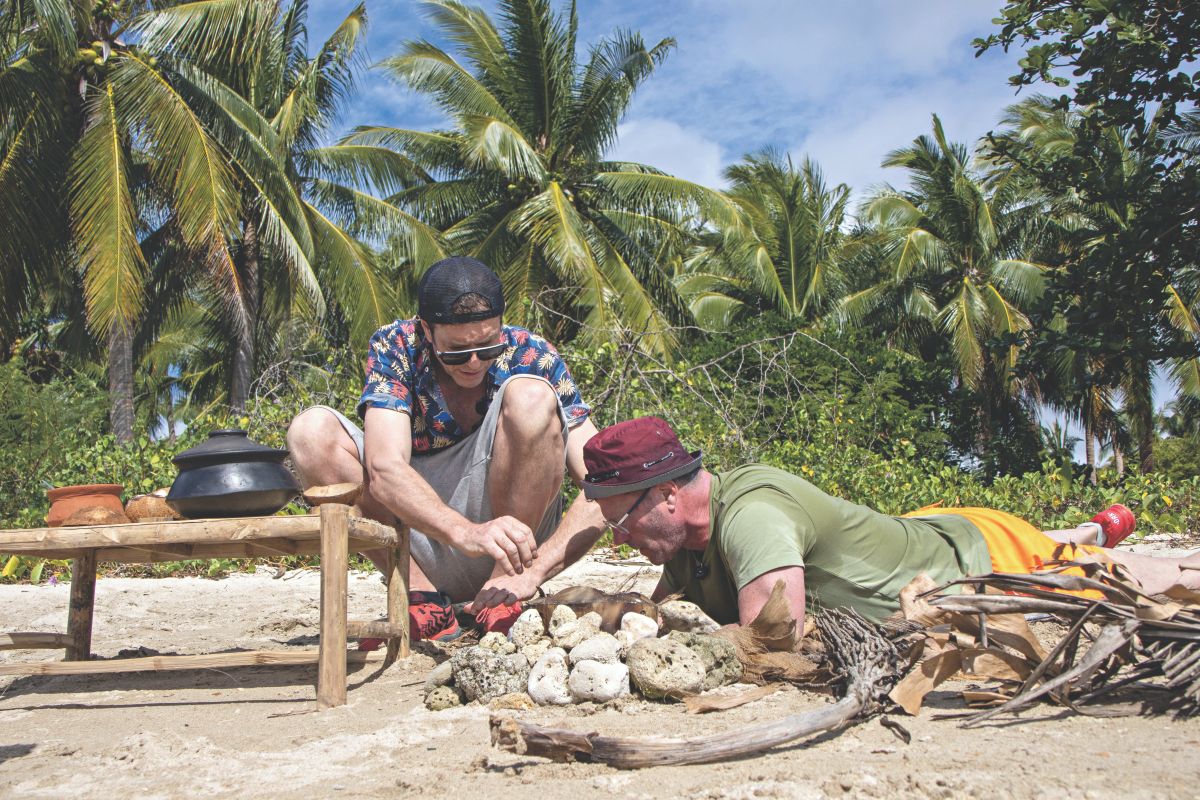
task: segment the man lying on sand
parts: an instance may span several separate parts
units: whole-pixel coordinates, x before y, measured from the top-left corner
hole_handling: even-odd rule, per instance
[[[418,318],[393,322],[376,332],[370,342],[365,386],[357,407],[366,432],[334,409],[322,406],[307,409],[294,419],[288,431],[288,448],[306,486],[352,482],[366,483],[359,510],[366,516],[393,526],[401,520],[411,528],[410,613],[413,638],[449,640],[461,632],[451,607],[454,602],[473,601],[484,629],[505,631],[521,610],[518,601],[533,596],[540,584],[586,553],[604,529],[595,505],[580,499],[562,516],[560,492],[564,466],[578,484],[583,475],[582,447],[597,432],[566,365],[550,343],[527,329],[503,324],[504,298],[500,280],[492,270],[474,258],[456,257],[437,262],[424,274],[418,290]],[[362,640],[359,649],[375,649],[380,640]],[[382,570],[382,553],[369,554]]]
[[[702,468],[700,451],[688,453],[666,421],[645,416],[605,428],[583,447],[585,495],[599,504],[618,544],[628,544],[665,569],[653,596],[655,601],[678,591],[721,624],[748,623],[761,611],[777,581],[783,581],[792,614],[802,629],[806,606],[850,607],[876,622],[899,610],[899,591],[922,571],[939,583],[991,572],[1029,573],[1051,559],[1060,543],[1069,543],[1086,553],[1112,547],[1134,529],[1133,514],[1117,505],[1076,529],[1043,533],[1012,515],[986,508],[925,509],[895,518],[826,494],[805,480],[779,469],[753,463],[716,476]],[[1152,595],[1177,585],[1200,591],[1200,558],[1173,559],[1104,550]]]

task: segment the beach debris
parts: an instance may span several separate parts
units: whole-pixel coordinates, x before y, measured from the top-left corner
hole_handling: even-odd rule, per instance
[[[425,697],[424,704],[429,711],[440,711],[445,710],[463,705],[463,700],[458,690],[454,686],[443,685],[434,687]]]
[[[427,676],[424,683],[423,688],[427,694],[437,687],[451,684],[453,680],[453,672],[450,660],[446,660],[434,667]]]
[[[508,639],[506,635],[496,631],[492,631],[485,634],[480,640],[478,646],[484,649],[503,655],[515,653],[517,649],[517,645]]]
[[[621,644],[612,634],[600,632],[577,645],[569,651],[569,660],[572,665],[576,665],[582,661],[593,661],[605,663],[617,663],[620,659]]]
[[[535,704],[531,697],[525,692],[516,692],[503,695],[493,699],[487,703],[489,709],[494,711],[499,710],[510,710],[514,711],[529,710],[535,707]]]
[[[997,685],[966,698],[994,706],[965,720],[964,727],[972,727],[1002,714],[1015,713],[1044,698],[1076,710],[1112,698],[1128,688],[1141,691],[1143,713],[1172,713],[1181,718],[1200,714],[1200,596],[1179,583],[1161,596],[1149,597],[1132,577],[1102,552],[1076,553],[1071,559],[1047,561],[1047,570],[1031,574],[992,574],[953,582],[974,589],[974,593],[948,594],[943,588],[919,597],[905,611],[922,617],[923,626],[941,625],[912,634],[914,668],[893,694],[896,702],[915,715],[926,693],[957,671],[997,681]],[[1047,613],[1069,624],[1069,630],[1048,654],[1027,627],[1024,614]],[[1062,593],[1089,590],[1094,594],[1088,597]]]
[[[553,608],[546,623],[546,629],[552,637],[561,628],[565,625],[573,623],[577,620],[578,616],[569,606],[561,605]]]
[[[722,626],[702,611],[698,605],[689,601],[675,599],[665,602],[658,606],[658,611],[663,623],[662,628],[666,631],[679,631],[695,633],[713,633]]]
[[[657,621],[637,612],[631,612],[624,615],[621,620],[619,632],[624,631],[630,635],[631,641],[643,638],[656,637],[660,631]]]
[[[626,660],[632,682],[643,695],[651,699],[679,699],[685,696],[699,693],[703,688],[705,678],[704,663],[698,655],[680,642],[669,639],[640,639],[629,648]]]
[[[546,634],[546,629],[540,612],[535,609],[525,609],[513,623],[509,630],[508,635],[509,640],[519,649],[543,639]]]
[[[539,705],[570,705],[573,701],[568,685],[569,671],[566,651],[560,648],[551,648],[544,653],[531,668],[527,686],[528,695]]]
[[[710,635],[672,631],[667,638],[679,642],[698,655],[703,663],[705,675],[702,689],[706,691],[739,681],[743,673],[743,667],[739,660],[736,646],[726,639]]]
[[[551,637],[555,646],[569,650],[586,640],[601,632],[601,619],[598,613],[589,612],[573,621],[565,623],[552,632]]]
[[[751,687],[732,694],[706,694],[684,698],[683,702],[689,714],[701,714],[732,709],[755,701],[776,692],[783,684],[777,683]]]
[[[543,638],[531,644],[526,645],[519,650],[526,658],[528,662],[532,665],[546,652],[551,648],[552,644],[549,639]]]
[[[553,634],[555,630],[553,619],[556,612],[565,606],[580,618],[592,612],[598,616],[597,628],[613,634],[618,629],[623,616],[631,612],[636,612],[653,619],[657,617],[657,604],[644,595],[634,592],[609,593],[587,586],[576,586],[563,589],[551,595],[527,601],[526,607],[536,608],[542,613],[548,629]]]
[[[629,670],[625,663],[607,663],[591,660],[584,660],[576,664],[570,673],[568,684],[571,699],[575,702],[605,702],[628,695],[630,691]]]
[[[478,646],[473,646],[456,651],[451,658],[454,683],[463,693],[467,700],[484,702],[508,693],[526,691],[531,667],[524,655],[516,653],[503,655]]]

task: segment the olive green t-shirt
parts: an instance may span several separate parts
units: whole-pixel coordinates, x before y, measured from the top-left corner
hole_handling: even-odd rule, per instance
[[[990,558],[983,536],[967,519],[954,515],[938,515],[922,518],[896,518],[829,495],[803,479],[776,468],[751,463],[722,475],[714,475],[710,500],[711,536],[705,552],[683,550],[664,565],[663,580],[670,592],[681,591],[721,624],[738,623],[738,591],[755,578],[774,569],[797,566],[805,569],[806,603],[812,607],[851,607],[867,618],[878,622],[899,609],[898,592],[922,571],[939,583],[990,571]]]

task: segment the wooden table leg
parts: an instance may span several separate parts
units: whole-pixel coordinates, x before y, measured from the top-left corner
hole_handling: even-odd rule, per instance
[[[409,569],[409,527],[401,526],[396,529],[400,541],[397,547],[389,550],[387,561],[389,570],[387,590],[388,620],[389,624],[400,624],[404,630],[400,640],[388,639],[385,667],[395,661],[397,657],[406,658],[410,655],[411,632],[409,628],[408,599]]]
[[[320,507],[321,549],[320,635],[318,663],[317,708],[324,709],[346,704],[347,685],[347,637],[348,539],[349,507],[342,504],[325,504]]]
[[[66,648],[65,661],[81,661],[90,659],[96,576],[96,550],[87,548],[72,560],[72,567],[67,632],[71,644]]]

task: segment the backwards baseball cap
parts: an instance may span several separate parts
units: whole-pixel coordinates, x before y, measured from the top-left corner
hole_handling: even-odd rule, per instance
[[[628,492],[638,491],[693,472],[701,466],[701,451],[686,451],[672,428],[662,419],[649,416],[620,422],[597,433],[584,446],[583,455],[587,473],[583,482],[583,491],[588,499],[602,498]]]
[[[502,316],[505,306],[502,285],[498,276],[482,262],[470,257],[460,256],[439,260],[427,270],[421,280],[418,289],[418,316],[429,323],[454,324],[470,322]],[[454,305],[467,296],[474,296],[475,305],[487,305],[483,309],[465,312],[453,312]]]

